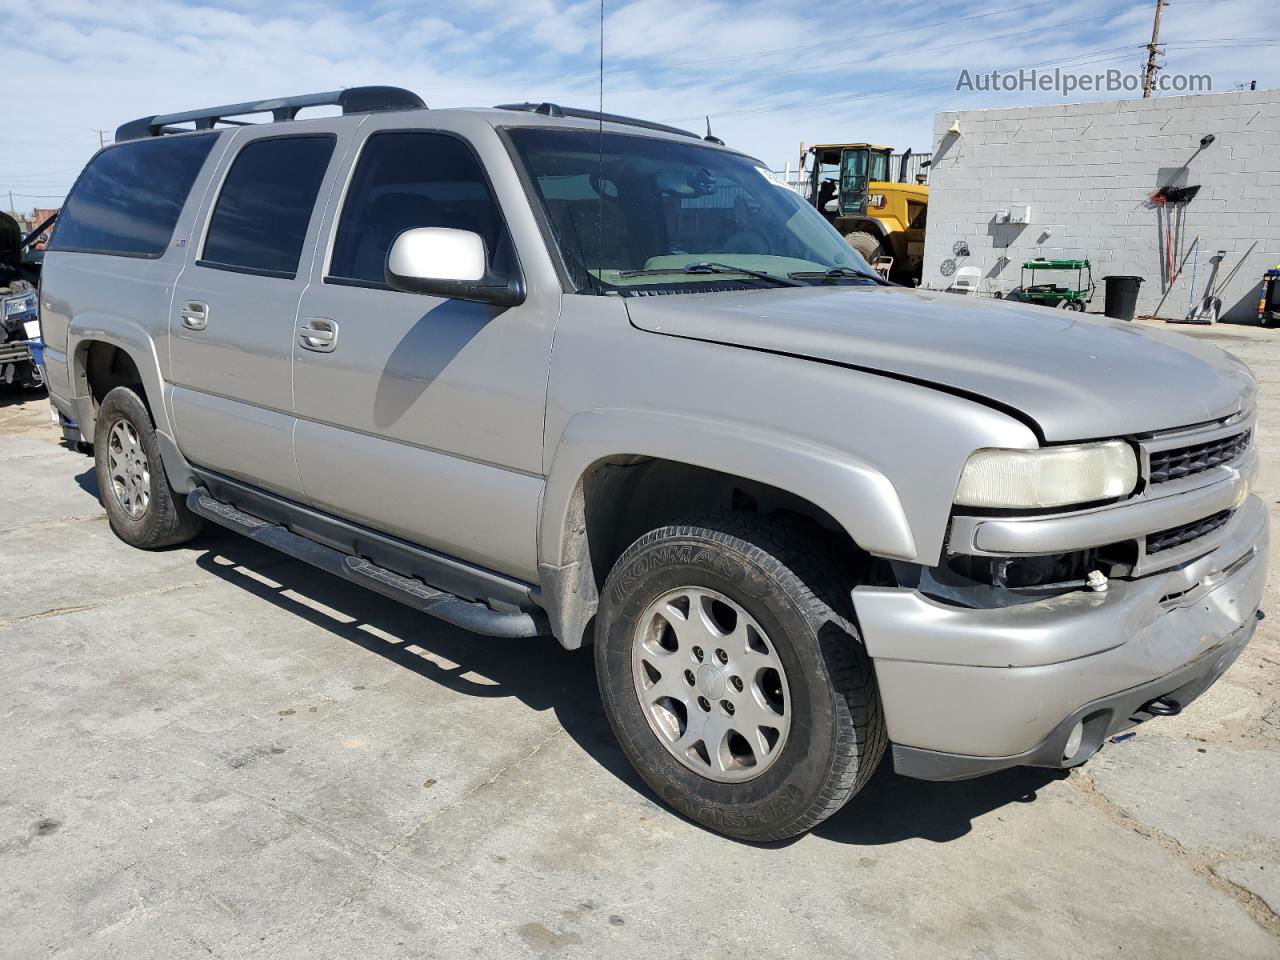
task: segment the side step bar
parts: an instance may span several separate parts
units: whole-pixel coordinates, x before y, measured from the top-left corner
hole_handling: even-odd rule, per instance
[[[211,497],[205,489],[197,487],[187,495],[187,506],[192,512],[258,542],[411,607],[472,632],[495,637],[514,638],[534,637],[550,632],[544,617],[537,613],[496,611],[481,603],[468,601],[428,586],[420,580],[404,576],[359,557],[348,555],[294,533],[283,526],[268,522]]]

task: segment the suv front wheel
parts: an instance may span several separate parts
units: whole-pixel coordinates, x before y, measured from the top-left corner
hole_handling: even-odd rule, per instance
[[[127,387],[116,387],[107,393],[98,411],[94,444],[96,473],[100,499],[107,513],[111,529],[129,545],[144,549],[155,549],[188,541],[201,530],[202,519],[189,511],[183,498],[170,487],[165,473],[153,424],[146,406],[135,391]]]
[[[812,556],[791,544],[780,526],[753,518],[718,517],[655,529],[628,547],[607,578],[597,617],[595,651],[598,678],[610,724],[630,762],[662,799],[695,821],[730,836],[753,841],[777,840],[804,832],[833,814],[866,783],[884,752],[886,735],[872,668],[843,601]]]

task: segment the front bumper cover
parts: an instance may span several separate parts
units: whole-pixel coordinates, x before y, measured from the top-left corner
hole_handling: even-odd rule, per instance
[[[1209,654],[1164,677],[1085,704],[1056,725],[1040,743],[1019,755],[994,758],[948,753],[897,744],[891,745],[894,771],[905,776],[928,780],[961,780],[979,776],[1018,765],[1060,768],[1080,765],[1097,751],[1107,738],[1156,716],[1144,708],[1157,699],[1172,700],[1185,707],[1213,684],[1235,661],[1255,632],[1256,617]],[[1065,757],[1070,737],[1078,723],[1082,726],[1082,738],[1071,758]]]
[[[1107,593],[1079,592],[1007,608],[971,609],[944,604],[905,588],[857,588],[853,597],[866,647],[874,662],[897,769],[912,775],[949,780],[1022,764],[1064,765],[1061,749],[1076,722],[1086,720],[1086,744],[1095,749],[1107,735],[1147,718],[1133,713],[1150,700],[1167,693],[1184,703],[1207,688],[1235,659],[1252,634],[1266,574],[1267,511],[1258,497],[1249,497],[1236,512],[1225,536],[1211,552],[1176,568],[1131,581],[1113,581]],[[1093,751],[1081,749],[1070,762],[1079,762]]]

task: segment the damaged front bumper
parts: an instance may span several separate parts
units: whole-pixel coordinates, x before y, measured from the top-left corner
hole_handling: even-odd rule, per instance
[[[959,779],[1017,765],[1072,766],[1085,761],[1109,735],[1150,718],[1164,708],[1157,700],[1184,705],[1213,683],[1233,661],[1253,634],[1265,578],[1268,537],[1266,505],[1254,495],[1240,504],[1208,553],[1181,565],[1131,580],[1112,580],[1107,592],[1078,591],[1014,606],[974,609],[941,602],[910,588],[859,587],[853,596],[863,638],[874,663],[897,772],[926,779]]]

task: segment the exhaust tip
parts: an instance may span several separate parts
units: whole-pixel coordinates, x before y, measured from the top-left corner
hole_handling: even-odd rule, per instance
[[[1083,741],[1084,724],[1083,720],[1076,723],[1066,741],[1063,748],[1062,761],[1069,764],[1076,756],[1079,752]]]

